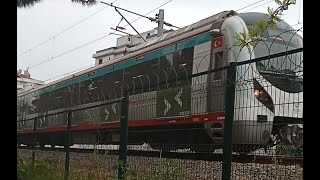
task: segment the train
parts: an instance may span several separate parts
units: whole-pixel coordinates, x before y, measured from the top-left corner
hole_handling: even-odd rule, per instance
[[[137,46],[128,48],[128,54],[36,88],[18,93],[17,98],[17,145],[31,145],[34,139],[33,132],[36,128],[37,136],[37,143],[42,147],[50,144],[52,148],[58,145],[64,146],[67,138],[67,119],[70,118],[70,125],[72,144],[119,144],[120,138],[120,118],[123,111],[121,104],[124,96],[128,95],[128,144],[137,144],[148,143],[151,147],[158,149],[165,148],[161,145],[187,145],[213,144],[221,147],[223,143],[226,100],[225,92],[227,79],[225,68],[232,62],[239,63],[258,58],[304,47],[302,38],[286,21],[281,21],[275,27],[264,30],[263,40],[254,47],[249,45],[243,47],[235,46],[236,40],[236,34],[249,32],[253,25],[262,20],[269,20],[266,14],[256,12],[240,13],[231,10],[221,12],[174,31],[169,32]],[[240,65],[236,67],[236,76],[232,143],[241,146],[253,145],[254,149],[271,145],[277,141],[293,143],[302,143],[301,132],[303,128],[303,81],[301,73],[303,69],[301,51],[295,60],[278,57],[273,61],[258,61]],[[282,68],[279,64],[286,62],[286,67]]]

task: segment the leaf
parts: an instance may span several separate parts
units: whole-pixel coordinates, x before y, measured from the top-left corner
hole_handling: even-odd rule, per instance
[[[274,22],[277,23],[279,23],[281,21],[280,17],[276,16],[274,18]]]
[[[296,4],[296,0],[290,0],[290,2],[286,5]]]
[[[283,3],[279,0],[275,0],[275,1],[280,7],[282,4]]]
[[[268,8],[268,12],[270,15],[271,17],[273,13],[273,9],[269,7]]]
[[[267,23],[264,21],[259,21],[257,24],[258,29],[263,29],[267,27]]]
[[[247,33],[243,32],[244,33],[240,33],[244,40],[246,40],[248,36],[247,37]]]
[[[265,21],[260,21],[258,22],[254,25],[253,26],[248,33],[240,33],[235,36],[236,41],[234,45],[242,47],[246,46],[251,45],[254,47],[261,41],[263,40],[262,33],[269,28],[275,28],[277,24],[281,21],[282,21],[281,16],[283,15],[283,11],[288,9],[289,5],[291,4],[295,4],[297,0],[275,0],[275,2],[280,6],[274,10],[272,8],[268,7],[268,16],[267,14],[269,20],[267,22]]]

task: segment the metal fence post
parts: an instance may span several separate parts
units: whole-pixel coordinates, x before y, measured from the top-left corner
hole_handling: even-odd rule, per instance
[[[120,140],[119,155],[118,174],[118,179],[123,180],[125,179],[124,174],[125,176],[127,165],[126,161],[127,157],[127,153],[128,135],[128,109],[129,111],[128,104],[128,94],[125,90],[123,101],[122,99],[121,105],[121,109],[120,128]]]
[[[224,138],[223,155],[222,176],[222,180],[230,180],[231,174],[232,149],[232,130],[233,126],[234,110],[235,90],[236,68],[236,62],[231,62],[227,70],[226,88],[225,95],[225,110],[224,131]]]
[[[37,136],[36,132],[37,128],[37,119],[35,116],[34,120],[33,135],[32,151],[32,166],[34,166],[35,158],[35,150],[37,139],[36,135]]]
[[[71,115],[72,111],[70,110],[68,110],[67,115],[67,133],[66,131],[67,137],[65,145],[66,157],[65,162],[64,179],[67,180],[69,175],[69,167],[70,155],[71,133]]]

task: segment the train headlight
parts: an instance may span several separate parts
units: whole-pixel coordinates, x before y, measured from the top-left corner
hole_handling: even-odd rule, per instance
[[[255,89],[254,92],[255,97],[259,98],[259,97],[262,93],[263,92],[257,89]]]
[[[253,92],[256,98],[270,110],[273,112],[274,112],[274,104],[271,97],[270,96],[265,90],[259,83],[255,78],[253,82],[254,86],[254,92]]]

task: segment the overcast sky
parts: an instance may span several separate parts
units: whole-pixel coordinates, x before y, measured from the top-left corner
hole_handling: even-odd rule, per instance
[[[92,56],[96,51],[116,45],[116,38],[120,36],[110,35],[108,34],[114,31],[109,28],[117,26],[122,17],[112,8],[100,3],[90,7],[80,5],[82,4],[73,3],[69,0],[43,0],[32,7],[21,9],[17,8],[17,68],[25,70],[28,66],[32,78],[40,80],[44,80],[55,79],[62,75],[84,68],[95,65]],[[244,9],[236,12],[245,12],[249,11],[262,12],[267,12],[268,7],[276,8],[277,4],[273,1],[267,0],[226,0],[224,1],[212,0],[138,0],[134,1],[130,0],[105,0],[105,2],[110,3],[114,1],[114,5],[142,14],[145,14],[169,1],[169,3],[163,6],[165,21],[179,27],[188,25],[207,17],[225,10],[237,10],[256,2],[261,2]],[[282,18],[296,29],[303,27],[303,0],[297,0],[295,5],[291,5]],[[132,24],[140,33],[157,27],[157,24],[147,19],[142,18]],[[130,22],[138,18],[138,16],[120,11]],[[60,34],[59,33],[87,17],[91,16],[79,24]],[[154,17],[158,13],[158,8],[147,16]],[[96,41],[74,51],[70,51],[95,40]],[[127,32],[134,34],[134,30],[127,26]],[[50,38],[50,40],[35,48],[33,47]],[[52,60],[37,66],[36,65],[50,59]],[[123,20],[120,25],[124,26],[126,24]],[[58,33],[58,36],[51,38]],[[165,26],[166,30],[170,28]],[[64,54],[69,51],[71,52]]]

